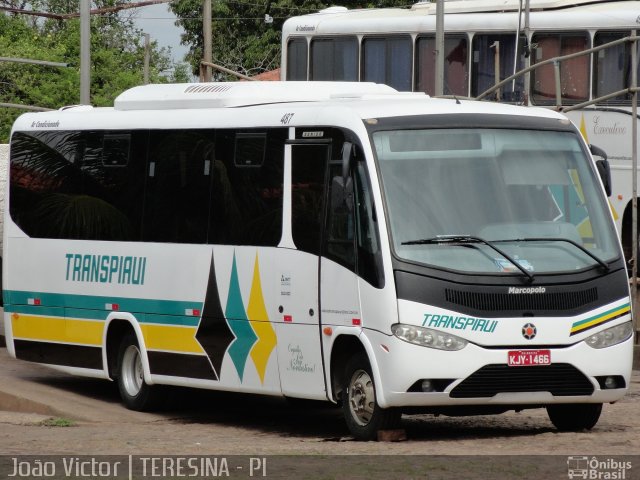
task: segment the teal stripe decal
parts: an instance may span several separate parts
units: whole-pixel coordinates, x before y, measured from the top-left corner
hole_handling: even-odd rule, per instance
[[[631,304],[627,303],[602,313],[580,321],[576,322],[572,325],[572,328],[575,328],[587,323],[591,322],[599,318],[604,317],[612,313],[622,309],[629,309]],[[622,312],[620,316],[630,312],[626,311]]]
[[[10,305],[4,304],[4,311],[7,313],[16,313],[28,315],[35,315],[57,317],[64,317],[64,308],[47,307],[26,305]]]
[[[195,310],[202,311],[203,302],[127,298],[123,297],[95,296],[21,291],[4,290],[3,295],[6,301],[4,310],[21,313],[29,313],[25,311],[17,311],[30,306],[28,300],[37,298],[40,302],[40,307],[36,307],[40,313],[42,307],[61,307],[80,310],[96,310],[109,313],[106,304],[117,304],[120,311],[135,313],[152,313],[162,315],[184,316],[186,310]]]
[[[195,327],[199,325],[200,317],[198,316],[170,316],[166,315],[146,314],[144,320],[140,320],[140,323],[152,324],[156,324],[176,326],[186,326]]]

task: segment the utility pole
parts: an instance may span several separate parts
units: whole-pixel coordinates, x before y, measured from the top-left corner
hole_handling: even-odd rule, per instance
[[[445,47],[444,36],[444,0],[437,0],[436,5],[436,26],[435,49],[436,54],[435,63],[435,96],[441,96],[444,92],[444,52]]]
[[[149,84],[149,76],[150,54],[150,34],[144,33],[144,60],[143,81],[144,85]]]
[[[80,103],[86,105],[90,105],[90,0],[80,0]]]
[[[203,7],[203,44],[204,49],[203,51],[204,69],[203,82],[211,82],[212,78],[212,67],[206,63],[212,63],[212,7],[211,0],[204,0]]]

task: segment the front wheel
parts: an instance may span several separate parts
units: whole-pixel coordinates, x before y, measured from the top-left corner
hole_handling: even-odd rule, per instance
[[[142,358],[137,339],[132,333],[124,337],[120,345],[118,357],[117,378],[118,385],[121,398],[126,407],[132,410],[143,411],[149,411],[158,407],[160,403],[160,395],[157,387],[146,384],[144,380]]]
[[[343,396],[342,407],[347,425],[352,435],[359,440],[371,440],[375,439],[379,430],[385,430],[397,428],[400,422],[401,411],[394,409],[383,409],[376,403],[375,388],[372,372],[368,359],[365,354],[359,354],[352,357],[346,365],[343,383]]]
[[[560,431],[571,431],[590,430],[595,426],[599,419],[602,409],[602,403],[595,404],[560,404],[547,406],[547,412],[550,419],[554,426]]]

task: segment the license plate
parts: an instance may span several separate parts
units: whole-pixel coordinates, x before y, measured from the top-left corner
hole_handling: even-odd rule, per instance
[[[508,366],[522,366],[545,365],[551,365],[551,359],[550,350],[521,350],[517,351],[508,351]]]

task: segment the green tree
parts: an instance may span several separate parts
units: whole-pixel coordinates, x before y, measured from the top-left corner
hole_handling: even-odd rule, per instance
[[[80,23],[78,18],[60,20],[16,14],[5,14],[0,12],[0,50],[4,57],[33,59],[67,63],[68,67],[64,68],[8,62],[0,62],[0,102],[43,107],[56,109],[66,105],[79,104],[80,80]],[[98,106],[110,106],[117,95],[129,88],[143,83],[144,47],[142,32],[135,27],[131,19],[120,12],[91,16],[91,104]],[[155,83],[171,81],[185,81],[188,77],[183,67],[177,67],[171,64],[168,50],[160,48],[152,41],[150,68],[150,81]],[[75,13],[79,3],[65,0],[38,0],[29,3],[30,9],[59,14]],[[14,108],[0,108],[0,143],[6,143],[14,120],[25,111]],[[92,8],[102,8],[116,5],[114,0],[94,0]],[[23,8],[11,0],[0,0],[0,5]]]
[[[281,31],[284,21],[289,17],[314,12],[330,6],[335,3],[321,0],[212,0],[213,34],[212,43],[213,61],[232,70],[248,75],[254,75],[277,68],[280,63],[281,39]],[[191,46],[186,58],[192,66],[194,74],[198,75],[200,61],[203,57],[202,0],[173,0],[169,6],[178,18],[178,24],[186,31],[182,36],[182,44]],[[342,3],[351,8],[361,8],[399,6],[406,6],[412,4],[406,0],[394,0],[362,1],[356,0]],[[273,19],[272,23],[265,22],[265,14]],[[224,75],[216,74],[217,79],[223,79]]]

